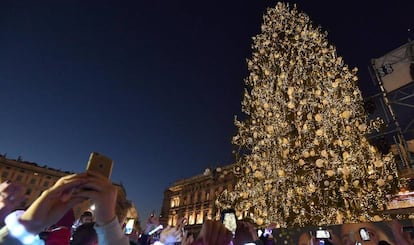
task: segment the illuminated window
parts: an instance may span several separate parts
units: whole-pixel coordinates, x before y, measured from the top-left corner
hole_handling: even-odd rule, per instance
[[[198,224],[202,224],[203,222],[203,214],[201,213],[197,213],[196,218],[197,225]]]
[[[172,222],[172,226],[176,226],[177,224],[177,219],[178,219],[176,214],[173,218]]]
[[[194,215],[192,213],[189,217],[189,220],[188,221],[190,225],[196,224],[195,223]]]
[[[206,194],[206,200],[208,201],[210,197],[210,193],[208,191]]]
[[[175,198],[174,196],[171,200],[171,207],[175,207],[179,206],[180,202],[179,204],[180,200],[180,199],[177,195]]]

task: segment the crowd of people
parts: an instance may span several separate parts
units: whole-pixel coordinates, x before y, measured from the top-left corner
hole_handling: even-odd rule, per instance
[[[307,245],[312,244],[318,245],[322,244],[327,245],[399,245],[414,245],[414,240],[411,236],[410,232],[404,231],[400,222],[396,220],[392,220],[386,223],[392,234],[388,234],[381,228],[374,223],[358,223],[342,224],[338,230],[338,234],[332,230],[328,230],[329,234],[329,238],[320,240],[315,237],[311,232],[305,232],[300,235],[298,241],[297,245]]]
[[[116,214],[117,188],[110,182],[108,178],[92,172],[87,173],[73,174],[60,178],[52,187],[46,190],[25,210],[14,210],[17,205],[24,199],[24,194],[21,187],[16,184],[7,181],[1,184],[0,214],[4,224],[0,231],[0,244],[14,245],[27,244],[71,244],[70,238],[73,237],[72,244],[76,244],[91,245],[95,244],[104,245],[129,245],[129,238],[123,234],[122,227]],[[77,236],[76,234],[80,227],[77,228],[73,235],[69,233],[60,227],[56,227],[56,224],[76,205],[86,200],[90,200],[95,204],[94,217],[94,222],[90,229]],[[55,236],[58,232],[62,236]],[[79,243],[74,243],[78,241],[73,239],[79,239]],[[46,236],[45,231],[49,231]]]
[[[123,225],[126,213],[117,212],[117,189],[108,178],[92,172],[87,173],[74,174],[63,177],[56,182],[52,187],[46,190],[25,210],[15,210],[18,204],[22,202],[25,197],[22,187],[17,184],[7,181],[0,184],[0,220],[4,221],[0,230],[0,244],[15,245],[27,244],[38,245],[144,245],[152,244],[157,245],[173,245],[177,244],[186,245],[251,245],[255,244],[266,245],[276,245],[276,240],[272,233],[273,226],[269,225],[262,234],[258,233],[252,221],[246,220],[239,220],[235,231],[231,232],[220,221],[206,220],[203,224],[199,234],[195,237],[187,233],[183,220],[178,227],[167,227],[159,230],[157,239],[150,240],[149,230],[140,235],[135,232],[128,235],[124,233]],[[297,245],[330,245],[382,244],[413,245],[414,241],[408,233],[403,231],[401,224],[395,220],[388,223],[393,236],[393,242],[383,233],[379,232],[370,224],[352,224],[342,225],[340,237],[330,230],[330,238],[318,239],[311,232],[304,233],[300,236]],[[73,206],[90,199],[95,205],[94,213],[88,211],[84,212],[74,224]],[[369,240],[364,241],[361,237],[356,235],[356,230],[360,230],[362,226],[366,230]],[[151,222],[158,225],[155,217],[151,217]]]

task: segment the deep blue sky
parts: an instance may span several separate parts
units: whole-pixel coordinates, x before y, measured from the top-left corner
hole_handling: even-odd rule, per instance
[[[247,74],[245,59],[250,56],[251,37],[259,32],[262,14],[267,7],[273,7],[277,1],[263,0],[222,0],[200,1],[188,0],[114,1],[9,1],[0,1],[0,152],[10,158],[21,156],[24,160],[59,169],[77,172],[84,171],[90,151],[97,151],[112,157],[115,162],[112,181],[124,183],[129,198],[134,201],[143,222],[153,209],[159,212],[164,190],[176,180],[201,174],[205,168],[228,164],[233,161],[230,140],[235,131],[233,120],[235,114],[242,114],[240,105],[244,78]],[[371,58],[378,57],[407,42],[407,28],[414,29],[412,14],[414,1],[373,1],[369,5],[363,1],[298,1],[298,6],[326,31],[347,63],[360,68],[361,86],[365,94],[373,93],[367,67]]]

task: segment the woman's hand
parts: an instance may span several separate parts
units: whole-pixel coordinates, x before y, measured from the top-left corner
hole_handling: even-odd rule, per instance
[[[117,197],[117,188],[111,183],[109,179],[99,174],[91,172],[87,172],[84,183],[82,184],[82,188],[75,194],[80,197],[91,199],[95,206],[94,214],[95,220],[97,225],[102,226],[111,222],[116,216],[116,210],[115,212]]]
[[[222,223],[218,221],[206,220],[203,224],[201,230],[197,239],[191,244],[196,245],[194,244],[199,245],[199,244],[206,245],[228,245],[232,239],[232,234]]]
[[[4,220],[4,219],[7,215],[18,207],[18,205],[26,199],[25,195],[24,195],[22,186],[16,183],[13,183],[9,181],[5,181],[0,184],[0,216],[1,224]]]
[[[74,194],[77,188],[85,182],[85,174],[73,174],[61,178],[50,188],[44,191],[29,207],[20,218],[20,221],[30,233],[38,234],[46,228],[54,224],[71,208],[77,204],[85,200],[86,198],[75,196]]]

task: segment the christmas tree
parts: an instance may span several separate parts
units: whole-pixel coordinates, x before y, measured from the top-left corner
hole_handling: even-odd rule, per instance
[[[356,69],[350,69],[336,52],[336,48],[328,43],[327,33],[314,26],[307,15],[286,4],[278,3],[275,8],[268,9],[264,16],[260,34],[253,38],[253,55],[247,62],[250,75],[245,80],[246,88],[241,110],[246,114],[246,120],[234,120],[239,132],[233,138],[233,144],[238,147],[238,159],[236,164],[240,177],[233,191],[225,191],[217,201],[219,208],[226,208],[230,206],[252,218],[259,224],[264,224],[274,222],[281,227],[336,224],[349,222],[370,221],[383,218],[381,214],[387,201],[386,195],[397,191],[399,187],[396,165],[391,155],[384,156],[371,146],[365,137],[367,133],[378,125],[367,121],[361,93],[357,85]]]

